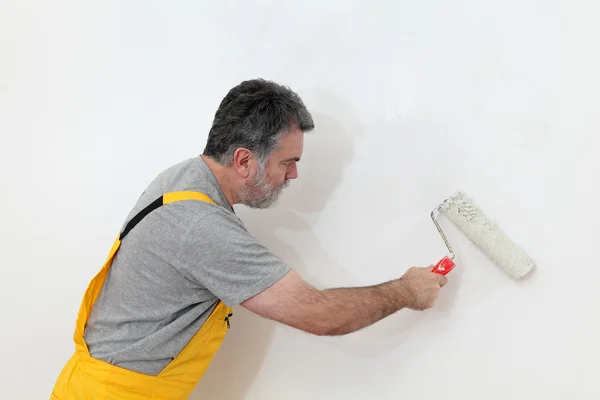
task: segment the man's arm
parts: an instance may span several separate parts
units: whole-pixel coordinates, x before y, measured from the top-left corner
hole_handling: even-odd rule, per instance
[[[368,326],[406,307],[415,310],[422,310],[432,307],[438,295],[439,289],[447,283],[447,277],[431,272],[431,267],[423,268],[411,267],[401,278],[372,286],[349,288],[338,288],[323,290],[318,290],[307,283],[293,270],[267,289],[241,303],[243,307],[259,315],[316,335],[341,335],[353,332]]]

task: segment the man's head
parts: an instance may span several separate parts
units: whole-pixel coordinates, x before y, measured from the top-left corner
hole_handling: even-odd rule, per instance
[[[293,179],[298,177],[297,164],[303,151],[303,133],[310,131],[314,128],[313,120],[299,96],[288,88],[269,81],[258,79],[244,82],[230,90],[221,103],[216,113],[203,154],[214,160],[221,166],[230,170],[239,203],[256,208],[267,208],[276,202],[283,188]]]

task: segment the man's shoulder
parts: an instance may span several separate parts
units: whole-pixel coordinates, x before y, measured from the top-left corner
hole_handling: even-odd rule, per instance
[[[203,175],[198,173],[194,158],[189,158],[178,162],[159,172],[144,189],[133,206],[127,218],[127,222],[144,209],[168,193],[183,191],[187,191],[203,193],[212,199],[214,194],[210,184]],[[214,212],[214,205],[205,202],[197,201],[178,201],[168,205],[171,212],[171,216],[177,220],[179,216],[199,211],[203,214]],[[164,214],[163,218],[170,219],[167,212],[165,215],[161,210],[158,214]]]
[[[158,173],[152,183],[159,182],[165,187],[177,180],[182,178],[181,174],[182,175],[194,168],[194,158],[187,158],[169,166]]]
[[[218,190],[207,174],[198,167],[198,159],[195,157],[180,161],[159,172],[147,186],[139,200],[142,202],[151,202],[168,193],[186,191],[196,192],[205,194],[214,201],[219,203],[221,199],[219,195]]]

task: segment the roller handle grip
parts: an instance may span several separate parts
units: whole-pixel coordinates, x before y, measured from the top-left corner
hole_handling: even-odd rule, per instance
[[[440,260],[434,267],[432,271],[432,272],[437,273],[442,275],[446,275],[448,273],[455,267],[455,263],[447,256],[446,256]]]

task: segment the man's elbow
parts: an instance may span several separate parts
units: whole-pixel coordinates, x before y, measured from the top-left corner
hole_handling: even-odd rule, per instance
[[[314,318],[309,322],[296,327],[310,334],[323,337],[324,336],[338,336],[342,335],[346,333],[336,321],[331,319],[324,319]]]
[[[328,327],[324,326],[316,325],[315,326],[311,326],[310,328],[304,330],[304,331],[313,335],[324,337],[322,336],[332,336],[332,329]]]

